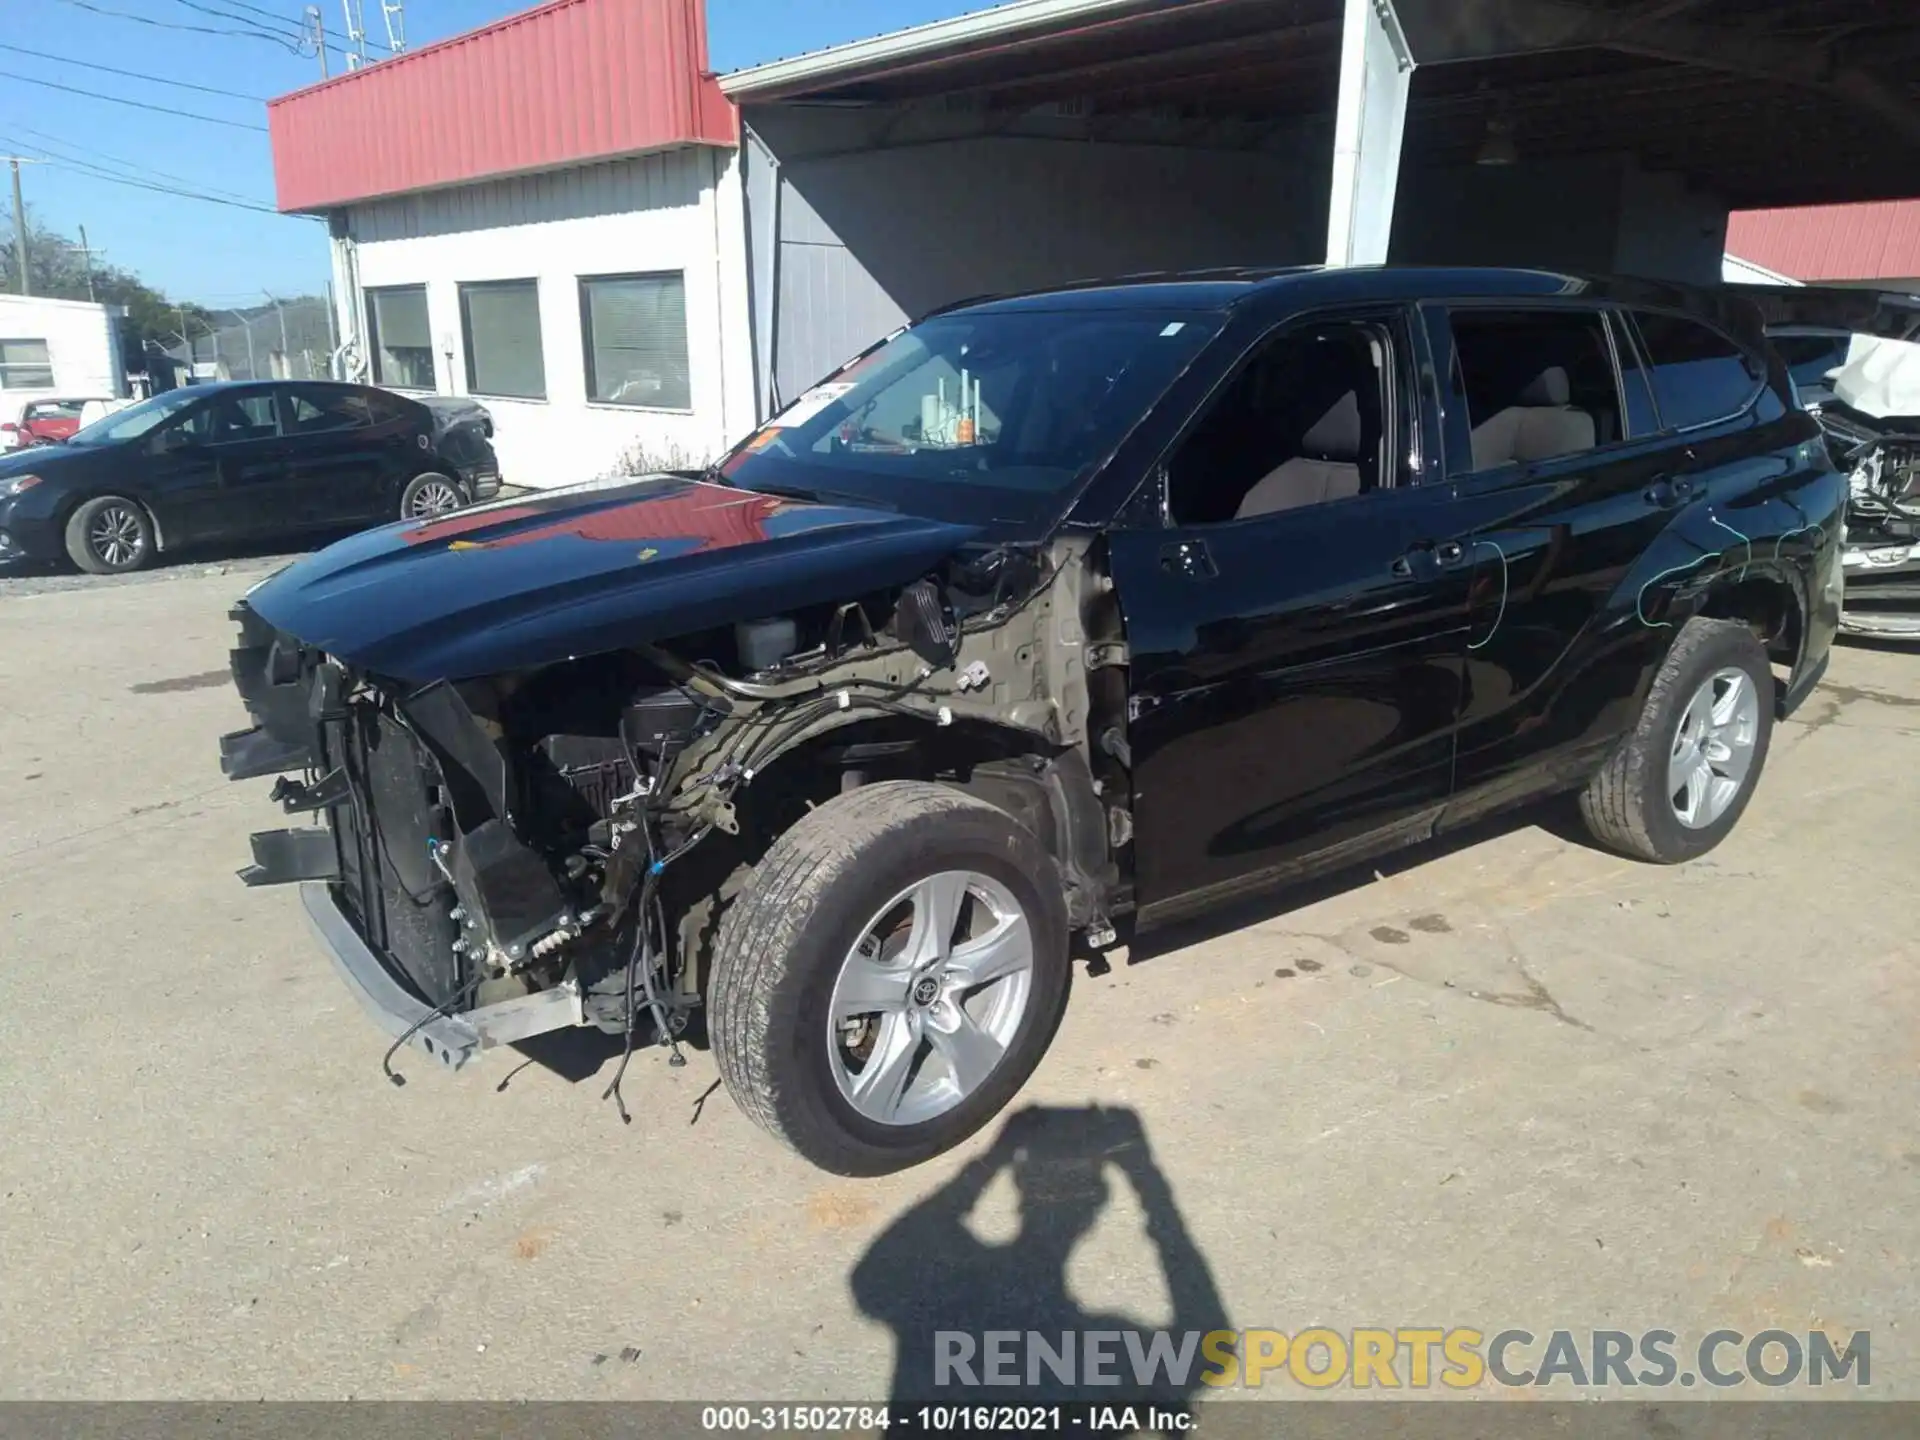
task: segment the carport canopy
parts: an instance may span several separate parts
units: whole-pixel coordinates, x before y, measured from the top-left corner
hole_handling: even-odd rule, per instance
[[[724,76],[721,88],[743,108],[757,345],[764,385],[788,392],[902,318],[964,295],[1111,272],[1216,263],[1507,263],[1717,279],[1727,210],[1901,197],[1920,175],[1920,33],[1910,0],[1400,0],[1018,0],[1014,3]],[[798,251],[840,249],[852,265]]]

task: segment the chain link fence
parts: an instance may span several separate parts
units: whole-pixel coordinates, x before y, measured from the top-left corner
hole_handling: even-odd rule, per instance
[[[191,346],[177,344],[167,348],[169,357],[191,367],[188,373],[201,380],[296,379],[327,379],[334,340],[325,299],[307,298],[252,310],[224,313],[226,323],[209,335],[203,332],[194,333]]]

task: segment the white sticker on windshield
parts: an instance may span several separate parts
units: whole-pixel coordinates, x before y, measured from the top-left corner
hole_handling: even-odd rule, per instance
[[[835,382],[821,385],[804,394],[790,406],[769,422],[769,428],[789,428],[803,424],[815,417],[836,400],[854,388],[857,382]]]
[[[1162,338],[1174,336],[1184,328],[1184,322],[1169,322],[1159,333]]]

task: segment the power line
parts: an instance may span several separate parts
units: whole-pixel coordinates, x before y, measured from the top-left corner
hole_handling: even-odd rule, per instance
[[[294,53],[298,53],[301,37],[300,33],[270,30],[258,21],[244,14],[199,3],[195,0],[176,0],[184,7],[214,18],[234,21],[246,29],[241,33],[257,33],[281,43]]]
[[[47,156],[44,163],[75,170],[88,178],[106,183],[114,183],[151,192],[270,215],[280,215],[279,211],[270,206],[222,198],[218,196],[129,178],[80,162]],[[15,144],[0,135],[0,143]]]
[[[265,133],[268,127],[226,119],[82,89],[8,71],[0,70],[0,77],[15,80],[106,102],[243,130]]]
[[[102,64],[34,50],[0,41],[0,49],[43,60],[76,66],[115,75],[212,95],[261,103],[265,103],[267,97],[224,90],[122,69]]]
[[[291,21],[294,17],[267,10],[243,0],[224,0],[227,4],[238,9],[252,12],[271,19]],[[392,53],[390,47],[367,36],[366,43],[369,47]],[[345,47],[338,46],[329,42],[329,48],[339,50],[345,54]]]
[[[35,148],[57,160],[79,165],[113,168],[138,179],[157,178],[215,196],[253,205],[265,205],[269,203],[256,196],[224,189],[193,178],[162,170],[143,162],[134,162],[93,146],[81,146],[17,120],[5,122],[17,131],[35,137],[39,143]]]
[[[234,36],[267,40],[281,45],[294,53],[298,53],[298,47],[260,29],[217,28],[164,20],[98,5],[88,0],[62,0],[67,4],[104,16],[123,19],[159,28],[218,36]]]

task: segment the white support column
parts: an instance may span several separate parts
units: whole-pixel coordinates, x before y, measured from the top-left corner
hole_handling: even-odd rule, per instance
[[[1391,0],[1345,0],[1341,60],[1329,210],[1327,264],[1333,267],[1384,263],[1387,257],[1409,87],[1414,64]]]

